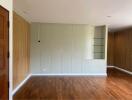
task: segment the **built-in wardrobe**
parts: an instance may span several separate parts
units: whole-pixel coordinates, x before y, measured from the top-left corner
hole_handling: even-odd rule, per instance
[[[106,75],[106,69],[107,63],[106,65],[107,51],[107,27],[105,26],[95,26],[89,25],[69,24],[60,24],[40,23],[32,23],[31,26],[31,35],[30,33],[31,39],[30,45],[31,47],[30,51],[31,49],[30,59],[31,57],[30,65],[30,69],[31,73],[36,74],[43,74],[62,75],[90,75]]]

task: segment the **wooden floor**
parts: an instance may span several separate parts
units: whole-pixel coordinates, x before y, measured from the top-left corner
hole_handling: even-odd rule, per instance
[[[14,95],[14,100],[132,100],[132,76],[126,74],[119,71],[115,69],[111,68],[112,69],[108,69],[108,77],[100,76],[88,76],[66,77],[68,76],[64,77],[56,76],[57,77],[51,76],[45,76],[37,77],[39,76],[33,77],[31,77],[27,83]]]

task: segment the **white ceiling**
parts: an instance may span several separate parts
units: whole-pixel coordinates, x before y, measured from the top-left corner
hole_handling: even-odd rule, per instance
[[[113,30],[118,29],[124,27],[132,26],[132,0],[14,0],[14,7],[15,11],[19,13],[19,14],[32,22],[36,22],[53,23],[62,23],[81,24],[100,25],[108,25],[110,30],[111,29]],[[112,17],[107,17],[110,16]]]

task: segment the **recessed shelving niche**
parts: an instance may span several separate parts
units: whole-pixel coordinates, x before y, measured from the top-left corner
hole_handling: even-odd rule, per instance
[[[94,59],[105,59],[105,41],[106,37],[105,39],[106,35],[105,37],[106,33],[106,27],[104,26],[97,26],[96,28],[95,26],[94,39]]]

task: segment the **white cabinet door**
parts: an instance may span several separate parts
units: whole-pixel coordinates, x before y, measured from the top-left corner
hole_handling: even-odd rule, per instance
[[[88,60],[84,62],[83,67],[83,73],[90,75],[101,75],[106,74],[106,64],[105,60]]]

